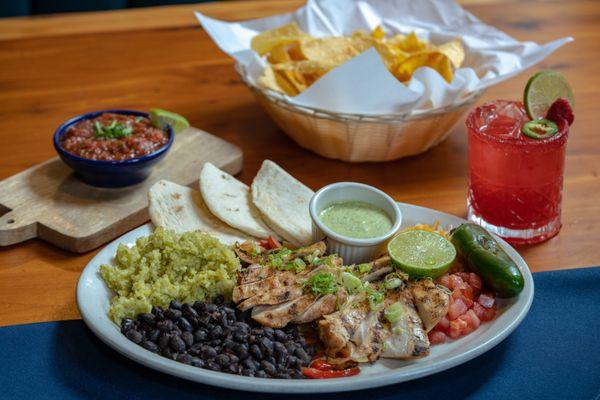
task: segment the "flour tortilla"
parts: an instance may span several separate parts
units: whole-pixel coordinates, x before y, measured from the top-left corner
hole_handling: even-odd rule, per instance
[[[270,236],[277,237],[278,236],[264,223],[259,212],[252,202],[249,187],[232,176],[210,163],[205,163],[200,173],[199,187],[204,201],[206,205],[212,214],[228,225],[245,233],[256,237],[265,239]]]
[[[243,242],[251,238],[243,233],[228,226],[212,215],[206,206],[199,191],[193,190],[185,186],[179,185],[169,181],[161,180],[153,185],[149,191],[149,214],[154,225],[173,230],[179,233],[198,230],[210,234],[226,245],[233,245],[237,242]]]
[[[309,212],[309,202],[314,192],[301,183],[275,163],[265,159],[251,186],[253,203],[261,213],[264,220],[272,229],[289,242],[297,246],[306,246],[312,242],[312,224]]]

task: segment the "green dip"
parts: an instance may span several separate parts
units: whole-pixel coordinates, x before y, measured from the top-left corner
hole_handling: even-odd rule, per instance
[[[344,236],[357,239],[365,239],[383,236],[391,230],[393,225],[392,221],[386,212],[380,208],[369,203],[357,201],[334,202],[322,210],[318,215],[319,218],[323,224],[333,231]]]

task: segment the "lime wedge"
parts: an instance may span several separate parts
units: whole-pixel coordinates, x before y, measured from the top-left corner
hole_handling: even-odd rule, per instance
[[[456,258],[456,250],[454,246],[448,239],[437,233],[423,230],[408,230],[399,234],[388,243],[388,252],[392,260],[397,267],[407,273],[412,277],[436,277],[445,273]]]
[[[190,125],[186,118],[178,114],[164,110],[160,109],[150,109],[150,118],[153,125],[161,129],[166,129],[167,126],[171,126],[174,133],[177,133],[189,127]]]
[[[574,96],[571,88],[564,76],[560,73],[555,71],[540,71],[532,76],[527,83],[524,93],[524,103],[527,114],[532,119],[544,118],[549,108],[557,99],[561,98],[566,99],[573,109],[574,100]]]

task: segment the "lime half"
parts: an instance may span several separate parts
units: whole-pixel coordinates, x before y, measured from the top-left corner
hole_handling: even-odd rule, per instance
[[[562,98],[568,101],[572,109],[574,102],[574,96],[571,88],[564,76],[560,73],[555,71],[540,71],[532,76],[527,83],[524,93],[524,103],[527,114],[532,119],[545,118],[547,112],[550,107],[557,99]]]
[[[423,230],[408,230],[399,234],[388,243],[388,253],[396,266],[413,277],[436,277],[445,273],[456,258],[456,250],[454,246],[448,239],[437,233]]]
[[[177,133],[189,127],[190,125],[186,118],[178,114],[164,110],[160,109],[150,109],[150,118],[153,125],[161,129],[166,129],[167,126],[171,126],[174,133]]]

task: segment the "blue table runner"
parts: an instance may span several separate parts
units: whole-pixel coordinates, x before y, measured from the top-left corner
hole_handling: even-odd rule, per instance
[[[212,387],[183,380],[141,366],[115,352],[95,337],[82,321],[68,321],[0,327],[0,399],[182,399],[244,399],[309,398],[321,400],[337,399],[342,396],[346,400],[408,399],[412,400],[461,399],[600,399],[600,267],[534,274],[536,293],[530,313],[516,331],[498,346],[478,358],[454,368],[425,378],[386,387],[342,394],[329,394],[301,396],[248,393]]]

